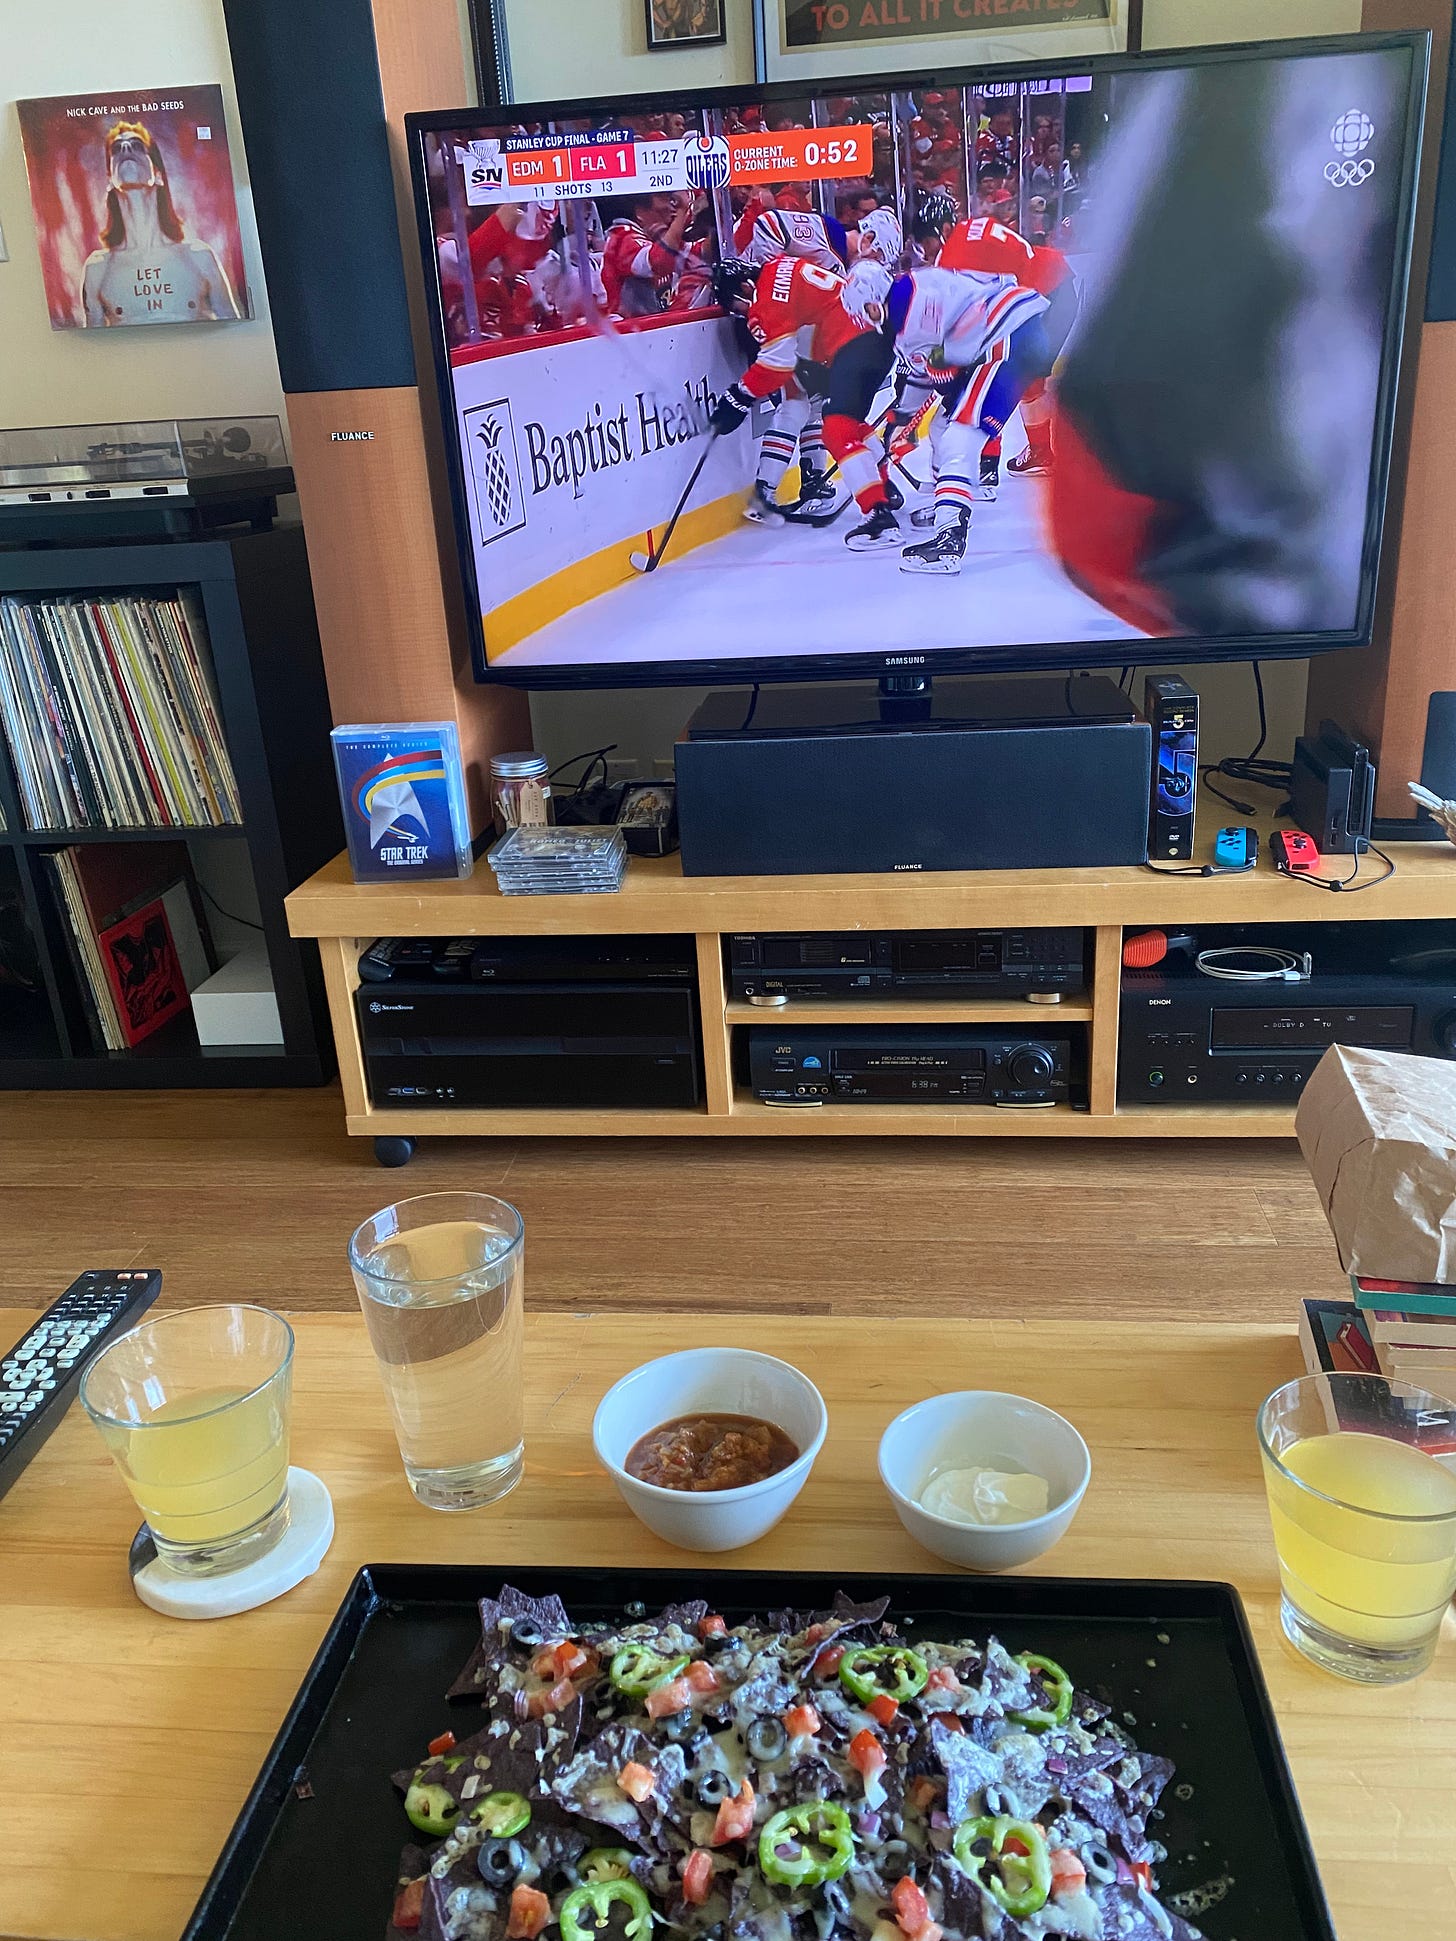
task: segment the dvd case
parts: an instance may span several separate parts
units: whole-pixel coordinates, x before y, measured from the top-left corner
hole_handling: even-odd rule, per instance
[[[452,722],[414,722],[390,724],[355,724],[334,728],[331,737],[352,869],[356,882],[467,877],[473,870],[472,844],[457,726]]]

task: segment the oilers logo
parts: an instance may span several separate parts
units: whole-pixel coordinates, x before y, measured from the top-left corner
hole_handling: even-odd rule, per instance
[[[682,145],[685,173],[689,184],[695,189],[709,191],[725,187],[730,178],[730,155],[727,142],[723,138],[702,134],[685,138]]]

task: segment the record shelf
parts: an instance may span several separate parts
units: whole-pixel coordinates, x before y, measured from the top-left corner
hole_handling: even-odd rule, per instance
[[[103,544],[0,546],[0,594],[39,598],[100,594],[166,597],[180,587],[196,592],[205,618],[221,721],[242,806],[242,824],[174,829],[28,829],[7,742],[0,735],[0,904],[14,900],[40,972],[39,989],[27,993],[0,979],[0,1089],[264,1087],[321,1083],[333,1069],[319,968],[289,937],[283,901],[287,891],[337,851],[343,836],[328,751],[330,720],[302,527],[283,525],[229,536]],[[128,1051],[95,1050],[43,854],[72,844],[180,842],[197,865],[215,844],[246,849],[283,1030],[283,1044],[202,1047],[189,1015],[181,1015]]]

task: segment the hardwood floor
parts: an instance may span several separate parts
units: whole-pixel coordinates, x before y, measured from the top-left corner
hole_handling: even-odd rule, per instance
[[[0,1305],[43,1306],[85,1266],[160,1265],[168,1305],[248,1298],[286,1309],[350,1309],[354,1300],[344,1252],[352,1228],[391,1199],[453,1187],[498,1192],[521,1208],[528,1229],[528,1300],[538,1308],[652,1307],[689,1314],[703,1307],[874,1316],[906,1312],[1038,1318],[1293,1320],[1301,1296],[1340,1296],[1346,1282],[1294,1142],[817,1140],[730,1141],[426,1141],[405,1171],[378,1168],[369,1143],[346,1137],[336,1089],[319,1091],[219,1094],[8,1094],[0,1104]]]

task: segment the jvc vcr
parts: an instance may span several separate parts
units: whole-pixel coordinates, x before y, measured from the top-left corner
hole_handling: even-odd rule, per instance
[[[1038,1107],[1069,1101],[1073,1087],[1073,1053],[1070,1034],[1039,1032],[1030,1037],[999,1027],[886,1026],[781,1029],[770,1025],[752,1027],[748,1033],[751,1088],[761,1102],[789,1107],[844,1103],[959,1104]]]
[[[759,1004],[891,992],[955,995],[1056,997],[1086,987],[1086,941],[1082,928],[740,934],[729,937],[729,966],[733,995]]]

